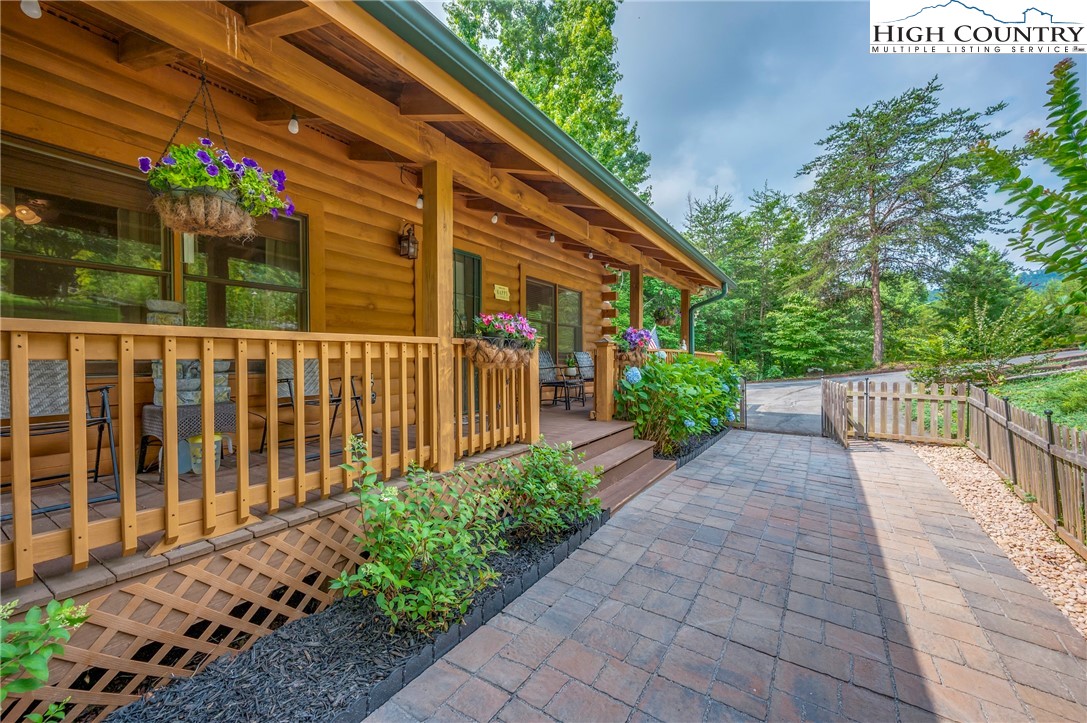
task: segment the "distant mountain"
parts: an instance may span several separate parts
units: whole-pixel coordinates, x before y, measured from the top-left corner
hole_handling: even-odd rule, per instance
[[[1041,270],[1031,270],[1027,271],[1023,271],[1018,274],[1018,278],[1020,282],[1029,287],[1039,289],[1043,288],[1051,282],[1060,280],[1062,275],[1055,273],[1047,273]]]
[[[1032,12],[1042,17],[1035,24],[1046,21],[1050,24],[1074,24],[1056,20],[1052,13],[1040,9],[1036,7],[1031,7],[1024,9],[1020,19],[1014,20],[1007,20],[996,17],[986,10],[966,3],[961,0],[947,0],[947,2],[935,5],[929,5],[906,17],[891,22],[900,23],[918,16],[930,10],[944,9],[948,8],[957,10],[959,9],[981,14],[993,21],[1003,24],[1027,24],[1028,14]]]

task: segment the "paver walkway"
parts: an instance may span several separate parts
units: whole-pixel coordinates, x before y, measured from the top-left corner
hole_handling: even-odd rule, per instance
[[[693,721],[730,719],[904,721],[944,718],[971,721],[1086,720],[1087,712],[1087,642],[999,550],[920,459],[904,444],[856,444],[848,453],[825,439],[733,431],[713,448],[630,503],[577,552],[370,717],[376,721],[444,720]]]

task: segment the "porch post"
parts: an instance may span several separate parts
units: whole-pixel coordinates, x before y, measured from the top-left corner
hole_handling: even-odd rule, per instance
[[[681,290],[680,313],[680,335],[683,348],[691,350],[690,328],[689,321],[691,313],[691,294],[688,289]]]
[[[644,324],[643,313],[643,277],[641,265],[634,265],[630,267],[630,325],[635,328],[642,328]]]
[[[532,349],[532,357],[527,372],[524,376],[526,383],[525,395],[526,399],[524,407],[527,415],[527,438],[525,442],[532,444],[537,442],[541,434],[540,425],[540,393],[539,370],[539,350],[538,346]]]
[[[594,409],[597,421],[612,421],[614,410],[614,391],[616,387],[616,376],[617,370],[615,354],[615,346],[609,339],[602,339],[596,343],[595,377],[594,388]]]
[[[423,166],[422,172],[424,206],[423,211],[423,234],[415,267],[415,330],[417,335],[437,337],[437,387],[427,397],[434,405],[426,414],[436,414],[438,438],[430,441],[436,452],[434,456],[436,471],[452,470],[454,463],[455,441],[453,317],[449,310],[453,295],[453,186],[451,166],[445,161],[434,161]]]

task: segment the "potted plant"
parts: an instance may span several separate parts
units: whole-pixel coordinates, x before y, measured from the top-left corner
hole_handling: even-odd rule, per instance
[[[565,363],[566,367],[564,371],[564,375],[569,378],[577,377],[579,374],[579,367],[575,355],[571,353],[566,358]]]
[[[496,314],[485,314],[475,317],[474,322],[477,335],[465,340],[466,351],[477,367],[484,368],[513,369],[527,365],[531,359],[531,351],[536,344],[537,332],[524,315],[501,312]]]
[[[645,363],[652,336],[648,330],[628,327],[619,338],[615,340],[618,362],[620,366],[629,366],[640,367]]]
[[[286,173],[281,170],[265,171],[257,161],[244,156],[239,162],[233,159],[226,148],[217,148],[211,138],[203,137],[193,144],[169,146],[157,162],[146,156],[138,159],[139,169],[147,175],[149,185],[155,195],[154,205],[166,225],[176,232],[218,237],[251,236],[254,232],[254,220],[267,214],[277,219],[281,211],[288,217],[294,213],[294,205],[290,198],[279,196],[285,190]]]
[[[673,309],[665,307],[658,307],[654,313],[654,320],[657,325],[666,327],[671,326],[678,320],[678,313]]]

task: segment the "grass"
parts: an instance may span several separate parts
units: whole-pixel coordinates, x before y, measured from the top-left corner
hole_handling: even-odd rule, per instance
[[[1042,377],[1010,381],[990,389],[991,393],[1002,397],[1007,396],[1012,404],[1027,411],[1043,416],[1046,410],[1052,410],[1054,423],[1087,430],[1087,370]]]

